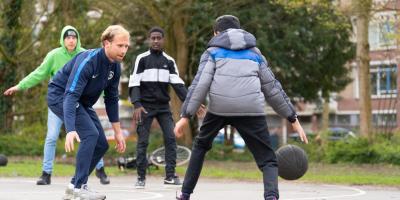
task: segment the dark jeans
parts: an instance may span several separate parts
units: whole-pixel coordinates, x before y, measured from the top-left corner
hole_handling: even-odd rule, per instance
[[[278,172],[276,156],[270,145],[270,141],[268,129],[265,117],[263,116],[244,116],[234,117],[218,116],[207,112],[202,125],[200,128],[200,132],[193,142],[192,153],[187,171],[186,172],[182,188],[182,193],[191,194],[193,191],[196,185],[201,172],[206,152],[212,148],[212,143],[221,128],[222,128],[226,125],[231,125],[236,128],[254,157],[258,167],[263,172],[264,192],[264,198],[271,196],[279,197],[278,184]]]
[[[96,165],[106,152],[108,150],[109,146],[99,119],[96,113],[92,107],[85,107],[81,104],[76,110],[76,123],[75,121],[76,131],[80,138],[81,142],[80,142],[76,157],[76,165],[75,174],[71,181],[72,184],[74,184],[75,188],[81,188],[81,184],[87,184],[88,178],[90,174],[94,169]],[[63,112],[63,103],[53,105],[49,105],[49,107],[60,119],[64,119]]]
[[[138,176],[141,178],[145,178],[146,174],[146,170],[148,163],[146,155],[149,142],[150,129],[154,118],[156,118],[162,129],[165,149],[165,153],[166,165],[165,169],[167,178],[170,177],[175,176],[176,158],[176,149],[177,147],[174,132],[173,133],[174,126],[174,122],[169,108],[159,108],[155,109],[153,108],[145,107],[148,114],[142,113],[142,122],[138,124],[137,130],[138,138],[136,155],[137,169]]]

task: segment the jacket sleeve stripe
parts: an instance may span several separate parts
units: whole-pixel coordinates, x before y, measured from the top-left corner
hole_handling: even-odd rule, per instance
[[[163,54],[167,59],[172,61],[173,63],[173,70],[170,70],[169,77],[169,82],[172,84],[184,84],[184,81],[180,78],[179,74],[179,70],[174,59],[170,56],[164,52],[163,53]]]
[[[173,58],[164,52],[163,53],[163,54],[167,59],[172,61],[174,65],[174,69],[175,73],[179,76],[179,71],[175,61]]]
[[[184,81],[178,76],[180,75],[174,74],[169,74],[169,82],[172,84],[184,84]]]
[[[140,80],[141,82],[143,72],[138,73],[139,63],[142,58],[146,56],[150,55],[150,51],[148,51],[146,52],[141,54],[136,58],[133,72],[130,76],[129,83],[128,87],[131,87],[140,86]]]
[[[79,66],[77,71],[75,75],[72,83],[70,88],[69,89],[70,92],[73,92],[74,91],[79,78],[79,76],[83,68],[91,58],[97,54],[101,49],[97,49],[97,50],[92,51],[84,60]]]

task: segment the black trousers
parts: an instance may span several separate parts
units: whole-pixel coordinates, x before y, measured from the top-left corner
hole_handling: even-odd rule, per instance
[[[206,152],[212,148],[212,143],[221,128],[222,128],[226,125],[231,125],[236,128],[254,157],[258,167],[263,172],[264,192],[264,198],[271,196],[279,198],[278,183],[278,172],[276,156],[270,144],[270,139],[265,116],[245,116],[231,117],[214,115],[208,112],[205,117],[203,123],[200,128],[200,132],[193,142],[192,153],[187,171],[186,172],[182,188],[182,193],[191,194],[193,191],[196,185],[201,172]]]
[[[142,113],[142,122],[138,124],[137,130],[138,138],[136,153],[137,161],[137,173],[140,178],[144,179],[146,175],[146,170],[148,163],[146,155],[149,142],[150,129],[154,118],[156,118],[161,127],[163,134],[164,144],[166,155],[165,154],[166,164],[165,170],[166,172],[166,178],[170,177],[175,176],[176,158],[176,150],[177,148],[175,136],[173,131],[174,127],[174,122],[169,108],[157,108],[145,107],[148,114]]]

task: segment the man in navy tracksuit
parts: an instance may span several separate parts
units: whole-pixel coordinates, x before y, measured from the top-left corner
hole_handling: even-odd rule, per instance
[[[74,151],[74,139],[80,142],[79,148],[76,157],[76,166],[75,175],[72,179],[66,191],[64,199],[99,200],[105,199],[107,196],[88,190],[87,185],[88,177],[95,167],[97,162],[101,159],[109,147],[102,127],[98,117],[92,107],[99,98],[103,91],[108,118],[112,124],[115,134],[114,136],[117,143],[117,150],[121,152],[125,151],[125,142],[120,127],[118,109],[118,88],[121,71],[119,62],[121,62],[125,55],[129,45],[129,34],[122,26],[114,25],[107,28],[103,33],[101,39],[104,48],[94,49],[82,52],[75,57],[69,62],[57,73],[49,84],[48,95],[48,104],[50,109],[59,117],[63,119],[67,133],[65,145],[66,152]]]

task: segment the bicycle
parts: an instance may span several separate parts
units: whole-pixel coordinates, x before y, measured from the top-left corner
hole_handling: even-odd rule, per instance
[[[165,149],[164,147],[160,147],[152,152],[149,156],[147,156],[148,161],[148,165],[147,168],[150,173],[150,167],[154,166],[157,170],[160,167],[165,167],[166,163],[165,162]],[[180,166],[185,164],[189,161],[191,154],[191,150],[188,148],[183,146],[177,145],[177,149],[176,151],[177,153],[176,166]],[[118,167],[122,172],[126,169],[136,169],[137,167],[136,161],[136,157],[119,157],[117,161]]]

